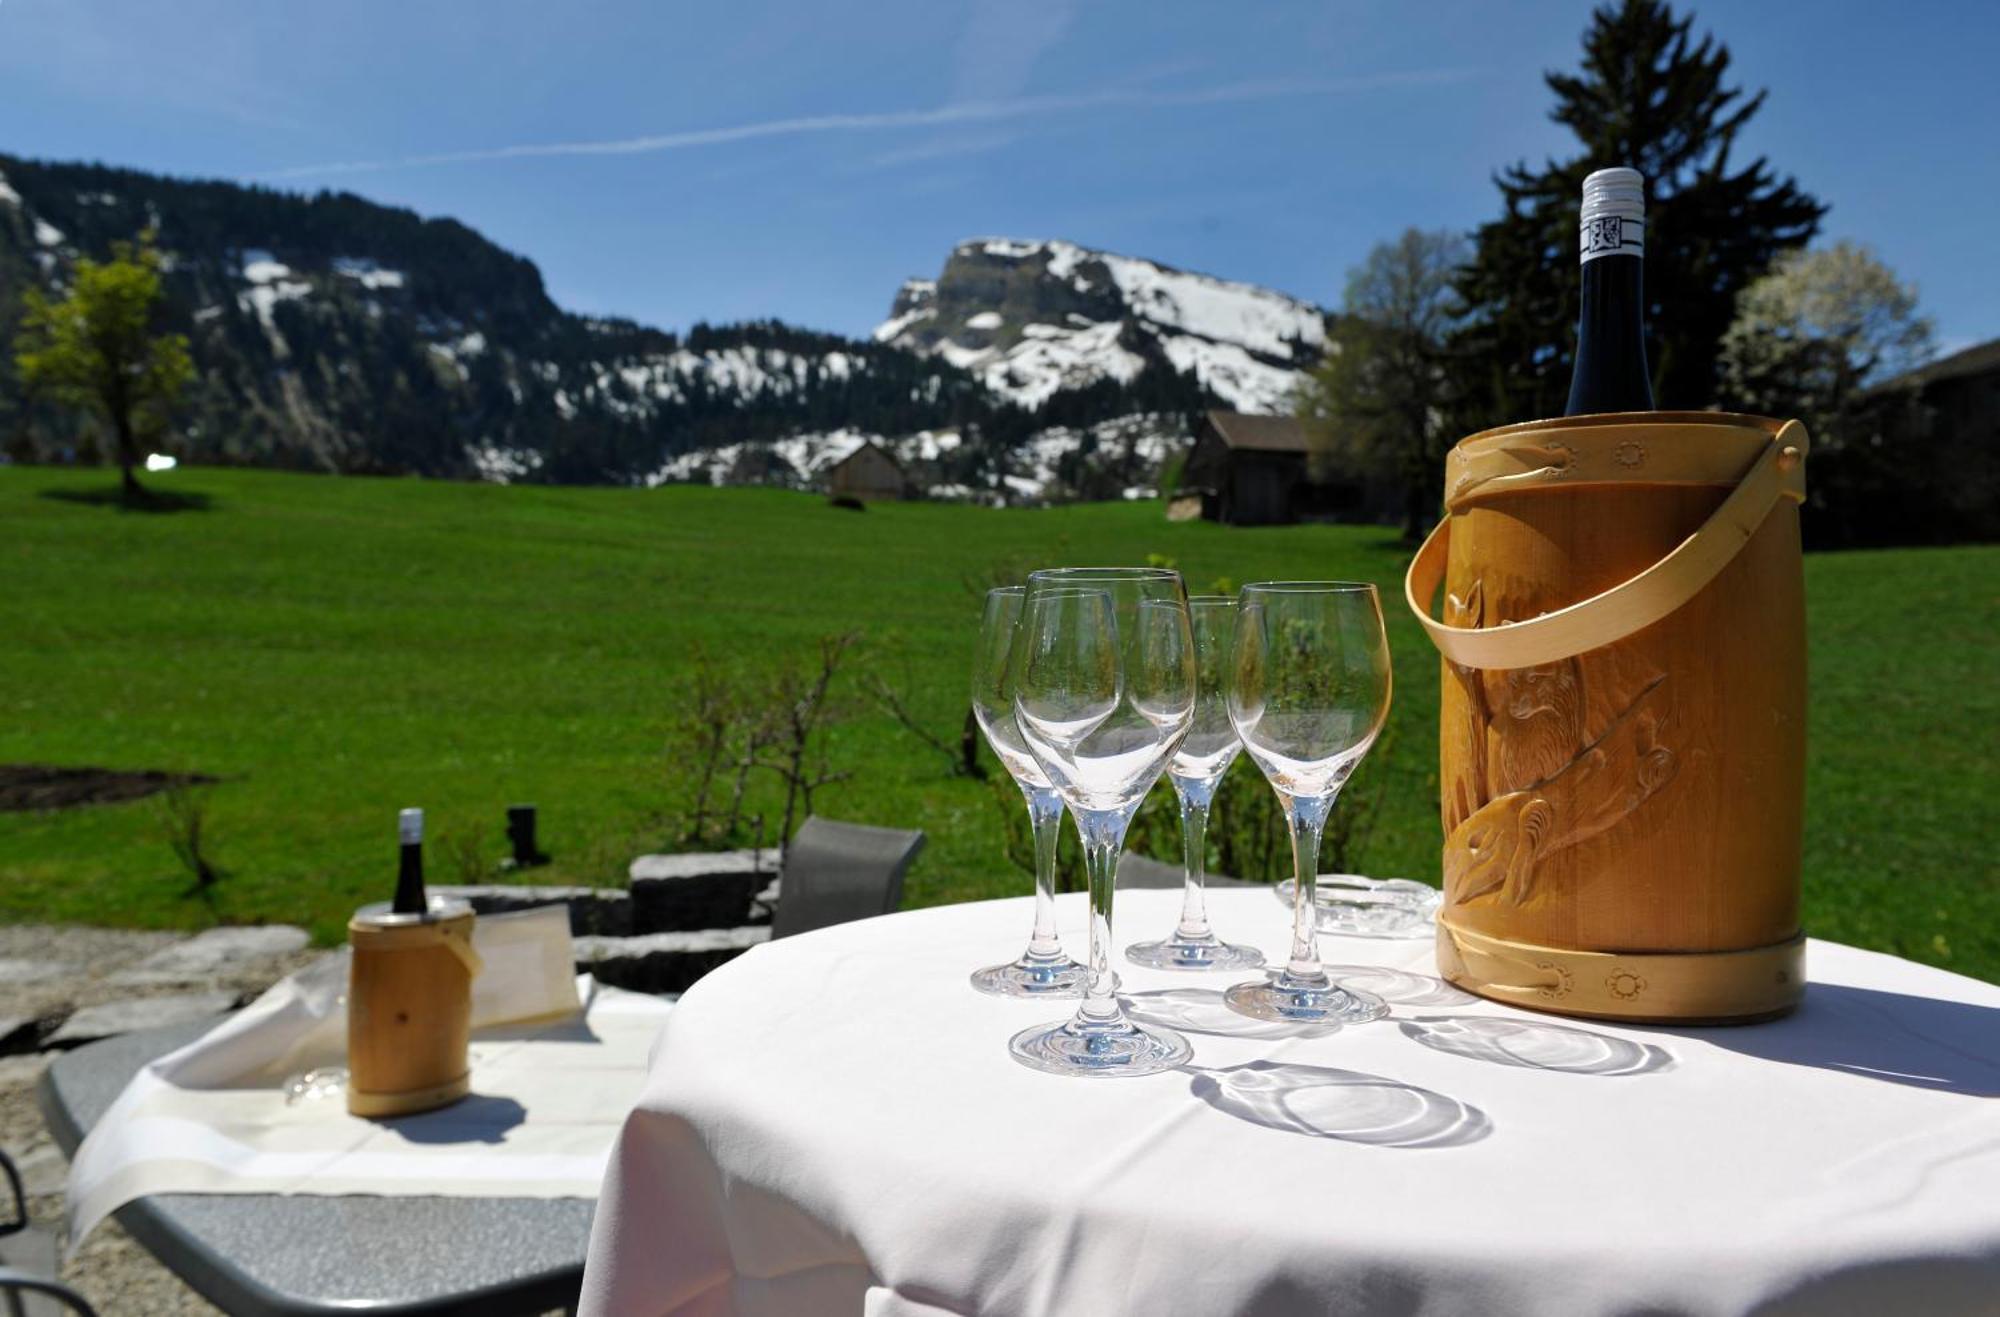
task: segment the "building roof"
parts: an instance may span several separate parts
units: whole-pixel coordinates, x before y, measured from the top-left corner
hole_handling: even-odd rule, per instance
[[[1949,379],[2000,372],[2000,337],[1941,358],[1884,383],[1878,389],[1918,388]]]
[[[894,455],[871,440],[865,440],[838,460],[829,464],[825,469],[828,474],[845,466],[866,452],[871,450],[888,462],[890,466],[900,474],[907,476],[907,472],[900,461]]]
[[[1305,427],[1293,416],[1254,415],[1222,410],[1209,410],[1205,418],[1230,449],[1264,452],[1305,453],[1310,449]]]

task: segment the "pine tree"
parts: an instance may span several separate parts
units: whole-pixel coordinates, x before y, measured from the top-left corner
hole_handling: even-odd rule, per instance
[[[1455,342],[1469,399],[1464,429],[1559,414],[1566,398],[1578,314],[1577,223],[1581,182],[1592,169],[1629,164],[1648,178],[1645,286],[1648,303],[1648,351],[1658,403],[1664,409],[1703,408],[1717,397],[1717,354],[1740,291],[1783,252],[1801,247],[1812,237],[1826,208],[1789,178],[1777,179],[1763,157],[1732,171],[1736,139],[1766,99],[1724,84],[1731,56],[1711,35],[1692,36],[1692,17],[1678,17],[1663,0],[1627,0],[1595,10],[1584,36],[1581,71],[1545,75],[1556,102],[1550,118],[1573,131],[1583,150],[1569,160],[1511,166],[1496,177],[1506,213],[1477,230],[1475,256],[1459,278],[1459,292],[1474,314]]]

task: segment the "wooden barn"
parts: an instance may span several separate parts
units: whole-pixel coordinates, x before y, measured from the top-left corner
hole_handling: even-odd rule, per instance
[[[824,479],[829,496],[871,500],[905,499],[911,496],[911,483],[903,467],[887,452],[872,442],[865,442],[852,452],[826,469]]]
[[[1308,436],[1297,418],[1211,410],[1200,416],[1179,490],[1168,500],[1170,518],[1198,516],[1232,525],[1284,524],[1306,520],[1374,520],[1380,514],[1366,482],[1357,478],[1313,482],[1308,467]]]

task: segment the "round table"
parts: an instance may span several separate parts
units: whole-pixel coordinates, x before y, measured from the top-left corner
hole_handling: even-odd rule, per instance
[[[1645,1029],[1535,1015],[1472,998],[1435,978],[1430,944],[1322,937],[1327,964],[1391,1000],[1388,1020],[1323,1034],[1232,1015],[1219,995],[1237,977],[1119,968],[1127,997],[1145,1018],[1182,1027],[1196,1049],[1188,1068],[1142,1079],[1068,1079],[1022,1068],[1005,1051],[1016,1029],[1067,1012],[1066,1004],[981,997],[966,985],[969,970],[1017,953],[1031,921],[1026,899],[927,909],[854,923],[757,948],[698,982],[668,1018],[643,1096],[616,1146],[594,1223],[582,1308],[585,1313],[1740,1313],[1994,1313],[2000,1288],[2000,988],[1875,953],[1814,941],[1805,1005],[1786,1021],[1729,1029]],[[1213,893],[1216,931],[1276,951],[1286,945],[1288,915],[1266,890]],[[1179,893],[1131,890],[1116,901],[1119,947],[1169,929]],[[1082,950],[1082,897],[1060,899],[1066,943]]]

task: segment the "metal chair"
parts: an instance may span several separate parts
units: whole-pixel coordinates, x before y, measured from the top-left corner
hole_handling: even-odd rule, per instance
[[[95,1311],[82,1295],[53,1277],[59,1260],[54,1236],[29,1226],[24,1186],[13,1160],[0,1150],[0,1170],[8,1184],[14,1205],[10,1220],[0,1223],[0,1309],[9,1317],[35,1317],[64,1312],[96,1317]]]
[[[849,921],[893,912],[899,907],[904,874],[925,843],[924,833],[837,822],[815,816],[808,818],[793,837],[782,866],[779,901],[773,920],[772,938],[782,938]]]

